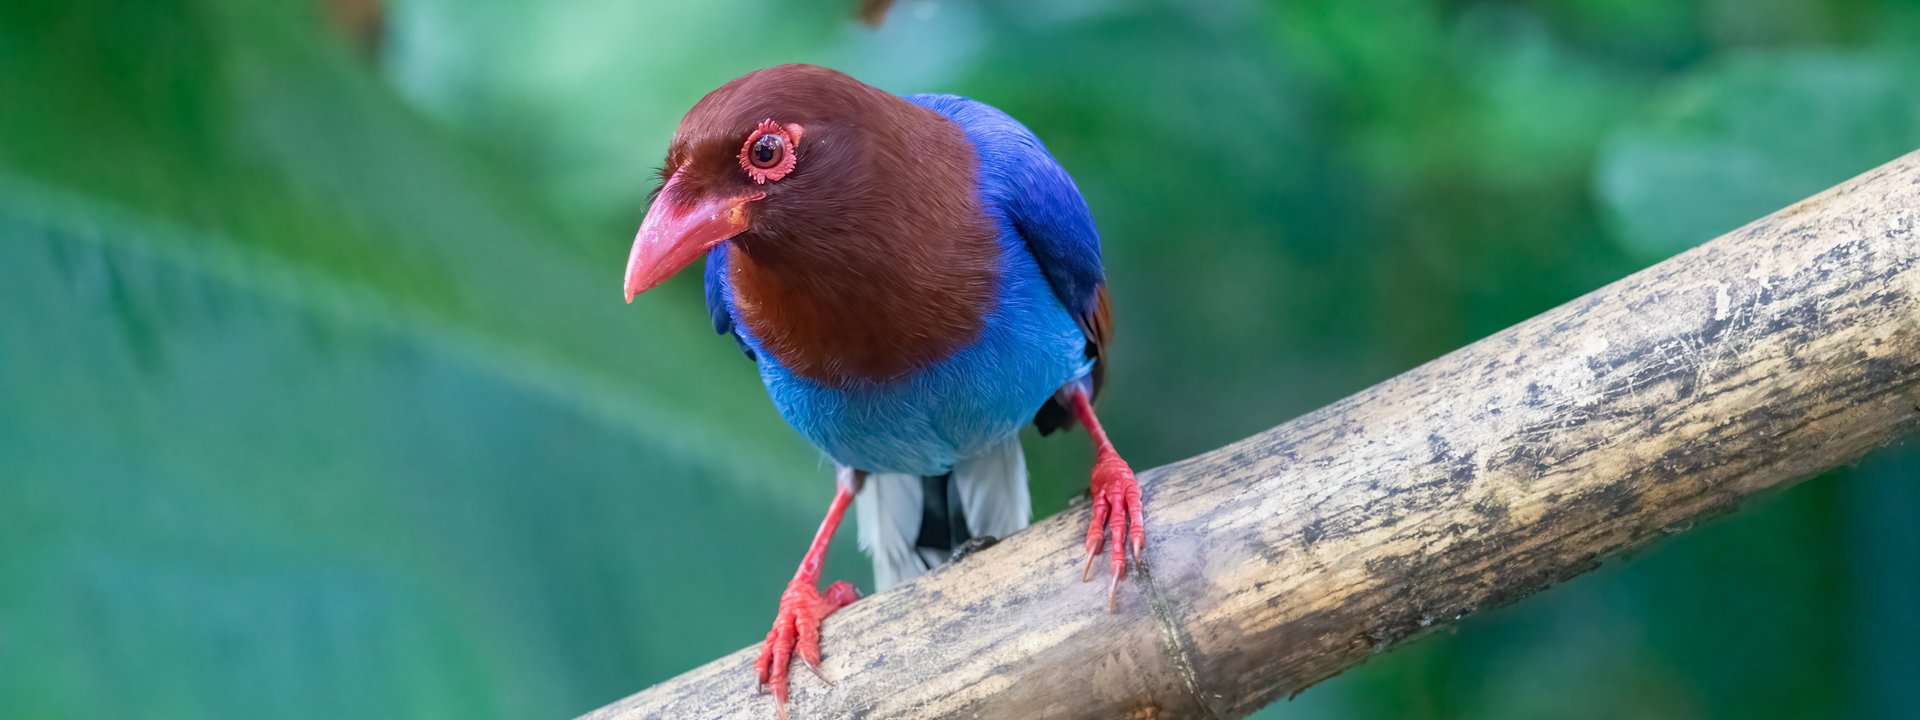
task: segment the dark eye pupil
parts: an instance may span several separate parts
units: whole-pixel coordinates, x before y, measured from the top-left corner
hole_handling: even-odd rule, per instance
[[[775,161],[781,150],[783,142],[779,136],[771,134],[763,135],[755,142],[752,151],[755,163],[761,165],[770,165]]]

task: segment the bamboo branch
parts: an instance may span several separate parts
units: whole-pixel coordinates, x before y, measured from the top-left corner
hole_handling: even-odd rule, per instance
[[[1318,411],[1228,447],[1142,475],[1150,533],[1143,567],[1122,586],[1119,615],[1105,613],[1105,583],[1078,582],[1084,503],[931,576],[853,604],[824,625],[827,688],[803,671],[795,675],[793,718],[1180,718],[1244,716],[1420,634],[1482,609],[1515,601],[1768,490],[1854,460],[1920,426],[1920,151],[1704,245]],[[772,699],[754,694],[750,647],[592,713],[595,718],[772,718]]]

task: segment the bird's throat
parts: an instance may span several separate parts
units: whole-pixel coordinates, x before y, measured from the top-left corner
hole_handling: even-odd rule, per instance
[[[985,228],[958,227],[917,241],[838,237],[831,246],[794,238],[739,238],[729,249],[730,283],[737,317],[774,361],[799,376],[833,386],[895,382],[936,363],[977,339],[996,293],[998,268],[997,243]]]

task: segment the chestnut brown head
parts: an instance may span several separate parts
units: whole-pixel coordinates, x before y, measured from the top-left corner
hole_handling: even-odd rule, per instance
[[[737,323],[755,338],[763,354],[803,377],[829,383],[891,379],[944,356],[977,335],[993,292],[999,254],[994,224],[981,206],[975,150],[960,126],[933,111],[825,68],[790,64],[750,73],[709,93],[684,116],[669,150],[660,191],[637,234],[625,276],[626,299],[657,285],[721,243],[728,243],[730,301]]]
[[[805,65],[785,65],[752,72],[725,84],[696,103],[682,119],[662,167],[663,184],[635,239],[624,282],[627,299],[659,284],[721,242],[746,233],[770,238],[827,232],[870,210],[876,182],[875,163],[901,163],[904,158],[882,157],[895,142],[874,142],[874,134],[900,135],[888,120],[909,104],[830,69]]]

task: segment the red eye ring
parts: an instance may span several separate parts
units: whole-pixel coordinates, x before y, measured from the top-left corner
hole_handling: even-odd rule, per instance
[[[791,172],[797,164],[797,147],[804,131],[800,125],[790,123],[783,126],[771,119],[763,121],[747,135],[738,157],[740,166],[757,185],[780,180]]]

